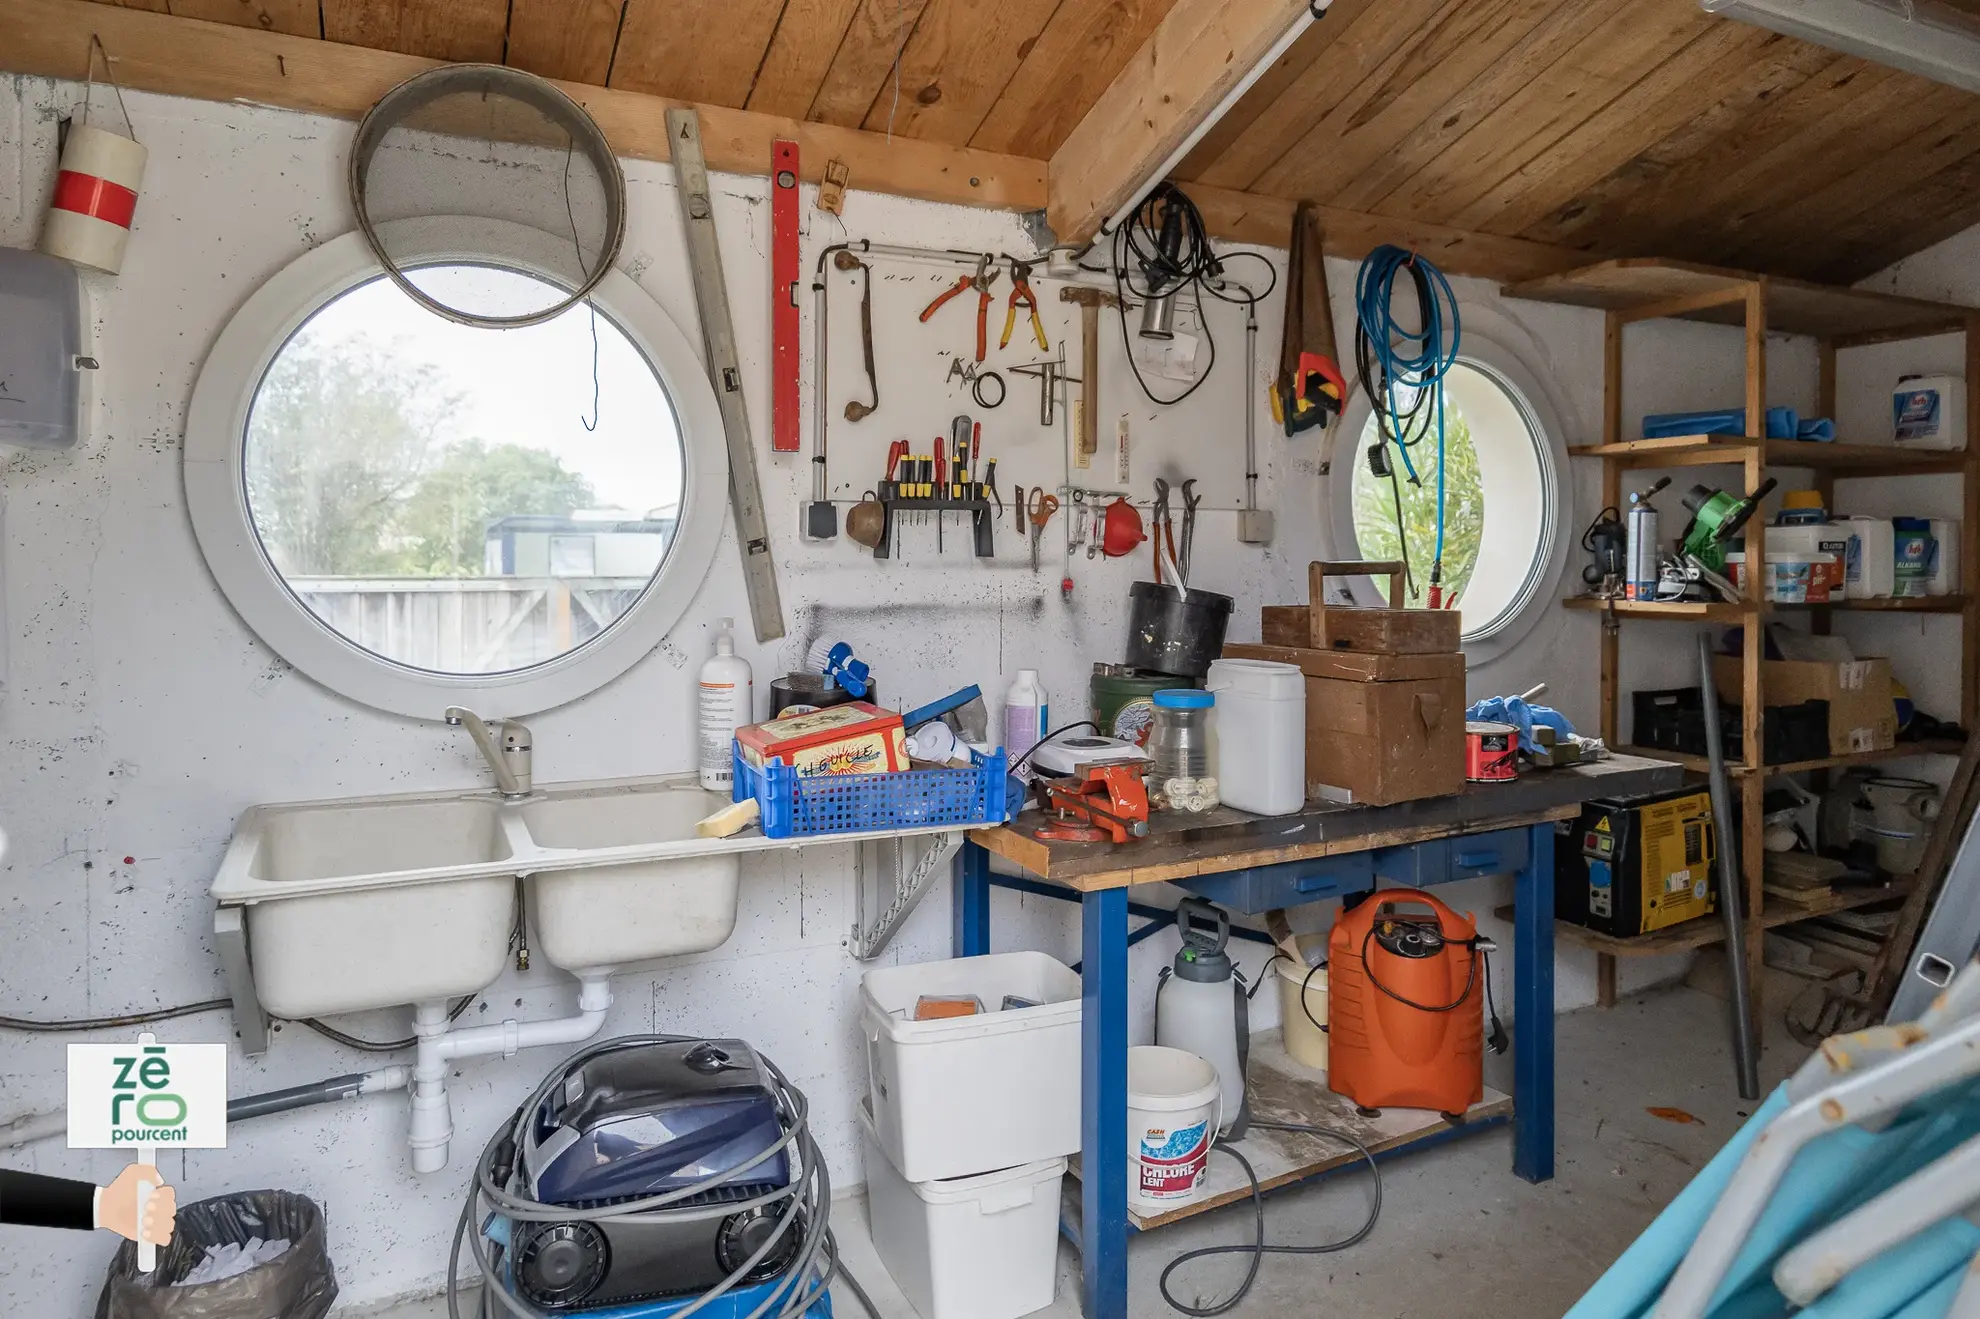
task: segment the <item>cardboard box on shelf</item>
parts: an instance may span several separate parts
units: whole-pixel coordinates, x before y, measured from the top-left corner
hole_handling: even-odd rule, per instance
[[[1792,705],[1811,700],[1828,701],[1830,755],[1839,756],[1889,749],[1895,745],[1897,728],[1889,660],[1880,657],[1836,662],[1808,660],[1765,660],[1762,664],[1762,691],[1766,705]],[[1719,656],[1714,659],[1714,677],[1723,701],[1740,701],[1743,662],[1737,657]]]
[[[788,764],[804,775],[893,772],[910,768],[901,716],[864,702],[850,702],[737,729],[735,738],[747,763],[758,769],[771,762]]]
[[[1384,654],[1278,646],[1226,644],[1222,652],[1227,657],[1271,660],[1297,665],[1306,676],[1306,759],[1308,796],[1329,800],[1385,804],[1456,793],[1464,789],[1464,657],[1460,653]]]

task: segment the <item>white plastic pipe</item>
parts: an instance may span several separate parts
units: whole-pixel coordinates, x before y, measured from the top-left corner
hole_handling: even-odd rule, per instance
[[[446,1167],[453,1130],[446,1078],[449,1063],[462,1058],[493,1055],[510,1056],[525,1047],[574,1044],[594,1037],[602,1027],[612,1002],[608,968],[587,971],[581,978],[580,1011],[574,1016],[550,1021],[522,1022],[511,1019],[497,1024],[449,1031],[445,1002],[433,1002],[416,1005],[414,1027],[418,1042],[413,1075],[409,1140],[415,1172],[434,1173]]]

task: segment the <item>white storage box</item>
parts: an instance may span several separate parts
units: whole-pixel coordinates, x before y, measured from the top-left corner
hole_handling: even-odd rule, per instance
[[[1922,449],[1957,450],[1966,448],[1966,384],[1962,378],[1953,376],[1911,376],[1901,380],[1894,389],[1892,401],[1893,437],[1899,446]]]
[[[881,1147],[871,1111],[863,1106],[869,1223],[874,1246],[886,1268],[922,1319],[1013,1319],[1049,1307],[1054,1300],[1061,1184],[1068,1162],[1060,1157],[961,1178],[913,1183],[902,1176]]]
[[[1273,816],[1295,813],[1304,805],[1306,782],[1306,675],[1294,664],[1248,659],[1217,659],[1210,665],[1206,686],[1217,698],[1213,727],[1213,769],[1224,805],[1255,814]]]
[[[876,1137],[895,1168],[911,1183],[960,1177],[1066,1155],[1080,1148],[1081,1040],[1081,977],[1043,953],[1024,951],[878,969],[867,972],[862,981],[862,1026],[867,1042],[870,1094]],[[979,1015],[917,1022],[910,1019],[920,996],[974,994],[986,1009]],[[1035,1003],[1037,1007],[1000,1009],[1006,995]]]

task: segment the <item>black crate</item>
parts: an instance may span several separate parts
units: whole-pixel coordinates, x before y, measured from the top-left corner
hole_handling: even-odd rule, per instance
[[[1637,746],[1697,756],[1707,755],[1702,687],[1633,692],[1634,722],[1632,739]],[[1826,758],[1829,754],[1829,710],[1827,701],[1813,700],[1797,704],[1766,707],[1763,719],[1763,756],[1767,764],[1781,764]],[[1730,760],[1740,759],[1742,707],[1722,701],[1719,708],[1722,742]]]

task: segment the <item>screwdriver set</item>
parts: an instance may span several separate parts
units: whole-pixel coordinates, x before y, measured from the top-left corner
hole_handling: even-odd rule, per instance
[[[982,558],[994,557],[994,508],[1002,506],[996,488],[995,459],[979,464],[981,427],[964,414],[953,419],[950,436],[935,439],[933,454],[910,454],[908,440],[895,441],[889,452],[886,472],[877,487],[877,498],[884,511],[879,539],[873,550],[875,559],[891,559],[896,526],[923,525],[933,516],[938,552],[944,548],[947,513],[967,514],[975,556]]]

